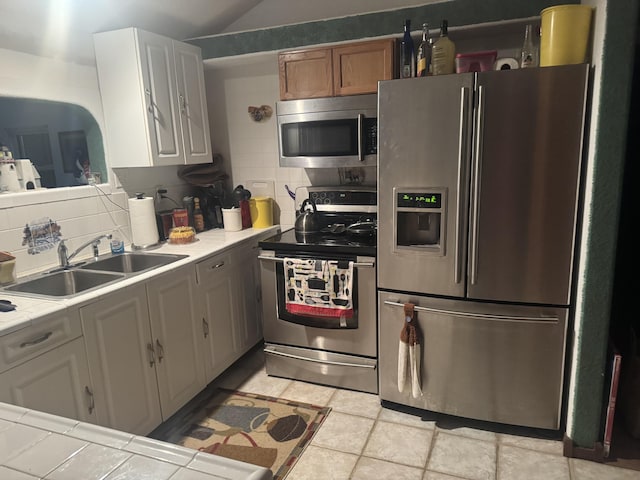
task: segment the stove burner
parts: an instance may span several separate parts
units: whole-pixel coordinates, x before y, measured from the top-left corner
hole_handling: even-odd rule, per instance
[[[375,255],[376,249],[376,226],[377,216],[375,212],[370,210],[370,205],[375,205],[375,190],[367,192],[367,202],[356,205],[350,205],[346,202],[351,198],[343,189],[326,187],[321,192],[336,192],[333,197],[336,201],[336,205],[325,205],[327,209],[317,212],[318,225],[321,230],[315,233],[303,233],[292,228],[260,243],[261,248],[283,252],[306,252],[311,254],[320,253],[328,255],[344,254],[349,255]]]

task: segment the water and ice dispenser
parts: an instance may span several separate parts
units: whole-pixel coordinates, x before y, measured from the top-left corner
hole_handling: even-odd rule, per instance
[[[446,189],[440,188],[402,190],[395,188],[394,194],[395,239],[394,246],[396,251],[410,250],[439,255],[444,255],[445,236],[445,229]]]

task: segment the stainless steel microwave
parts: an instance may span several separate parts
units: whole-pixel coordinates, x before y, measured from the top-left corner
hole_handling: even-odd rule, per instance
[[[368,166],[377,166],[377,94],[326,98],[282,101],[276,103],[279,139],[280,167],[325,168]]]

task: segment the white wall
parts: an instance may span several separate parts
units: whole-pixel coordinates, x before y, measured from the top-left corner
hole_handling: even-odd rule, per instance
[[[310,184],[303,168],[279,168],[278,161],[277,131],[275,112],[275,103],[279,97],[278,70],[277,59],[274,55],[241,64],[222,66],[212,66],[205,61],[205,81],[207,90],[208,108],[213,147],[213,151],[223,156],[225,168],[231,177],[231,182],[234,187],[240,184],[246,185],[252,180],[269,180],[275,183],[275,212],[274,223],[280,223],[284,227],[293,225],[295,218],[293,201],[285,191],[285,183],[293,190],[298,186]],[[248,106],[270,105],[274,112],[271,118],[262,122],[253,122],[248,113]]]

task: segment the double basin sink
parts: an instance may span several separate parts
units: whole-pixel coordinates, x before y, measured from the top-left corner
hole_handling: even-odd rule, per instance
[[[95,289],[118,281],[174,262],[187,257],[186,255],[140,253],[126,252],[121,254],[111,255],[67,269],[59,269],[33,277],[1,289],[10,293],[36,295],[51,297],[69,297]]]

